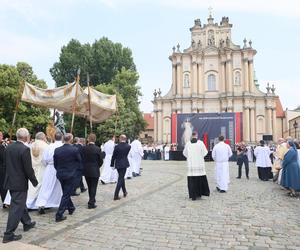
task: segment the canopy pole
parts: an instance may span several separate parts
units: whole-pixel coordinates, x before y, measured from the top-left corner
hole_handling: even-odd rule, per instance
[[[115,124],[114,135],[116,136],[117,125],[119,116],[118,110],[118,106],[116,101],[116,115]]]
[[[87,79],[88,95],[88,100],[89,110],[89,114],[90,130],[91,134],[93,130],[92,118],[91,109],[91,97],[90,86],[89,79],[90,81],[89,74],[88,72],[87,74]]]
[[[73,106],[72,115],[71,128],[70,133],[74,132],[73,131],[74,122],[76,107],[77,100],[78,94],[79,83],[80,77],[80,67],[77,72],[76,85],[75,96]]]
[[[16,101],[16,104],[13,116],[12,124],[10,128],[9,132],[10,142],[12,139],[12,132],[15,124],[17,112],[19,108],[20,99],[21,99],[23,91],[24,91],[25,83],[24,79],[20,81],[19,88]]]

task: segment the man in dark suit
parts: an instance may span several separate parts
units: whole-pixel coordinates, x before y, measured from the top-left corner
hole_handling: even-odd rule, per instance
[[[80,153],[78,149],[72,145],[73,135],[69,133],[64,135],[64,145],[60,147],[55,149],[54,154],[54,166],[57,172],[56,175],[58,180],[60,181],[63,193],[59,207],[56,214],[56,222],[64,221],[67,217],[63,215],[67,208],[70,215],[71,215],[75,212],[75,207],[71,199],[71,195],[73,191],[76,184],[77,178],[77,174],[81,164],[81,158]]]
[[[3,141],[3,135],[1,131],[0,132],[0,191],[2,203],[4,202],[6,195],[7,191],[4,187],[5,174],[4,161],[4,155],[5,145]],[[6,207],[3,203],[3,208],[7,208]]]
[[[26,207],[26,203],[28,186],[28,181],[29,179],[34,187],[38,185],[38,182],[35,176],[31,160],[30,149],[23,144],[28,141],[27,140],[29,133],[26,128],[21,128],[16,131],[17,142],[12,143],[5,149],[4,158],[4,165],[6,169],[6,174],[4,184],[5,189],[9,190],[11,195],[11,203],[8,218],[6,231],[3,238],[3,243],[21,239],[23,235],[15,235],[14,232],[18,226],[19,222],[22,222],[24,231],[27,231],[34,227],[36,223],[33,220],[32,222]]]
[[[95,199],[98,183],[98,182],[100,175],[100,167],[102,166],[103,162],[103,156],[99,147],[95,145],[96,139],[96,135],[93,133],[91,133],[88,138],[88,143],[85,147],[84,146],[82,151],[83,159],[83,173],[85,177],[88,188],[89,197],[88,206],[89,210],[97,207],[95,204],[96,200]]]
[[[82,193],[86,191],[87,190],[84,186],[82,179],[83,173],[83,165],[81,164],[80,170],[79,168],[77,172],[78,176],[78,180],[76,184],[72,195],[75,196],[79,195],[79,193],[76,193],[76,191],[79,187]],[[83,153],[82,155],[83,150],[83,146],[82,141],[80,138],[76,137],[74,139],[73,145],[78,148],[79,151],[82,159],[83,159]]]
[[[118,175],[118,180],[115,191],[114,196],[114,200],[118,200],[120,199],[119,194],[121,187],[125,198],[127,195],[127,193],[125,185],[125,181],[124,177],[127,169],[129,167],[128,154],[130,150],[131,146],[127,144],[126,139],[127,139],[125,135],[121,135],[119,138],[120,143],[119,144],[115,146],[112,157],[111,162],[111,167],[115,167],[117,169],[119,176]]]

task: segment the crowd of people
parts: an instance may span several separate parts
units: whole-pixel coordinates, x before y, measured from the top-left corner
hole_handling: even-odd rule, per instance
[[[242,178],[243,166],[245,166],[245,176],[249,181],[249,162],[255,162],[258,174],[258,179],[262,181],[267,181],[271,179],[275,182],[282,186],[282,189],[287,190],[287,195],[294,197],[298,196],[300,191],[300,151],[299,142],[291,137],[287,137],[286,139],[280,138],[276,145],[266,145],[265,141],[261,140],[259,145],[253,146],[246,145],[243,141],[236,145],[237,159],[236,163],[238,168],[237,180]],[[208,152],[203,142],[197,139],[198,137],[197,133],[193,131],[192,138],[185,146],[183,154],[187,159],[187,182],[190,199],[195,200],[203,195],[210,196],[210,191],[206,175],[204,158]],[[215,163],[215,174],[216,188],[218,192],[223,193],[227,192],[230,180],[229,175],[229,161],[233,153],[230,146],[224,142],[224,136],[219,136],[219,141],[214,147],[212,151],[212,157]]]
[[[122,188],[124,198],[128,195],[125,184],[125,179],[140,176],[141,172],[140,166],[143,155],[142,145],[137,138],[129,145],[125,135],[119,136],[119,142],[116,146],[114,136],[103,145],[103,151],[96,144],[96,134],[90,133],[86,141],[82,138],[78,138],[69,133],[56,132],[53,140],[50,144],[42,131],[37,133],[34,140],[30,140],[29,131],[25,128],[19,128],[16,133],[17,141],[8,143],[3,138],[2,132],[0,132],[0,189],[3,208],[9,208],[9,212],[6,230],[3,239],[3,243],[21,239],[21,235],[13,234],[21,221],[25,232],[36,226],[36,222],[32,221],[27,209],[37,209],[39,214],[45,214],[47,208],[57,208],[54,221],[59,222],[66,220],[65,211],[72,215],[76,208],[71,197],[87,190],[89,198],[87,204],[88,209],[96,209],[96,195],[99,179],[102,184],[117,183],[114,194],[113,200],[120,200],[119,192]],[[83,175],[87,186],[86,190],[83,180]],[[100,175],[100,167],[104,164]]]

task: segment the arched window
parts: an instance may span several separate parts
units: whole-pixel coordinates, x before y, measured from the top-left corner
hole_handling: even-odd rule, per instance
[[[241,85],[241,73],[238,71],[235,72],[234,85]]]
[[[263,117],[259,117],[257,120],[257,133],[264,133],[264,118]]]
[[[215,91],[216,89],[216,76],[214,74],[210,74],[209,76],[208,74],[208,91]]]
[[[189,74],[184,74],[184,87],[187,88],[189,87]]]

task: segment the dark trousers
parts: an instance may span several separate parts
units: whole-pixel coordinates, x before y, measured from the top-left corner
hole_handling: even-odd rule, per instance
[[[85,179],[88,187],[89,198],[88,205],[95,205],[96,200],[95,198],[97,190],[98,183],[99,179],[99,177],[87,177],[86,175]]]
[[[56,214],[56,218],[60,218],[62,217],[65,210],[71,211],[75,209],[74,205],[71,199],[71,195],[74,189],[74,178],[70,178],[68,179],[59,179],[59,180],[61,184],[63,194],[61,200],[59,207]]]
[[[2,186],[4,186],[5,172],[6,171],[0,171],[0,193],[2,202],[4,202],[7,192],[7,190]]]
[[[128,169],[124,168],[120,168],[122,169],[117,169],[118,173],[119,174],[117,183],[114,195],[114,197],[118,197],[119,196],[119,192],[122,187],[123,194],[124,193],[128,192],[126,191],[125,182],[124,175],[125,177],[126,171]]]
[[[74,185],[74,189],[73,193],[76,193],[76,189],[79,187],[81,190],[85,189],[82,179],[82,170],[78,170],[76,174],[76,180]]]
[[[246,177],[249,177],[249,161],[247,156],[245,154],[243,157],[242,156],[240,160],[239,158],[238,165],[238,177],[241,177],[242,175],[242,167],[244,163],[245,167]]]
[[[8,237],[13,236],[14,232],[18,226],[18,225],[20,221],[25,225],[27,225],[31,223],[31,219],[28,213],[27,206],[26,208],[27,191],[21,192],[23,191],[10,191],[11,197],[11,201],[8,218],[6,231],[4,234],[5,237]]]
[[[80,185],[79,186],[81,190],[81,191],[85,189],[85,187],[81,176],[80,181]]]

